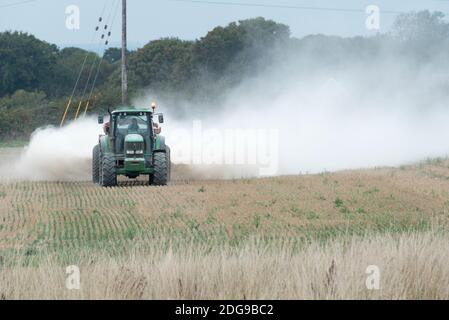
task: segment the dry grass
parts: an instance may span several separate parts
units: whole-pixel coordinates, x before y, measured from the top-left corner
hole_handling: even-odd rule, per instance
[[[325,245],[314,242],[293,253],[288,242],[271,249],[260,243],[250,242],[237,249],[229,246],[209,250],[189,244],[181,251],[152,250],[142,255],[139,249],[121,257],[108,257],[97,252],[89,255],[96,257],[94,262],[90,260],[87,251],[84,258],[75,261],[81,269],[81,289],[72,291],[66,289],[65,284],[66,279],[65,268],[57,258],[48,256],[35,267],[31,261],[22,261],[26,266],[0,268],[0,295],[6,299],[295,299],[449,299],[449,257],[446,253],[449,240],[449,235],[429,232],[422,234],[405,234],[395,237],[388,235],[376,235],[363,239],[357,237],[329,242]],[[369,265],[377,265],[380,269],[380,290],[368,290],[365,284],[367,278],[366,269]]]
[[[449,161],[437,159],[413,166],[263,179],[248,179],[224,181],[177,181],[167,188],[157,188],[126,182],[119,188],[103,189],[88,183],[28,182],[0,183],[0,299],[47,298],[67,299],[76,298],[159,298],[205,299],[324,298],[334,299],[359,298],[365,299],[449,298],[449,262],[447,257],[449,210]],[[65,266],[80,265],[82,273],[82,290],[70,291],[65,288]],[[366,266],[379,265],[382,273],[381,291],[370,291],[365,288]]]

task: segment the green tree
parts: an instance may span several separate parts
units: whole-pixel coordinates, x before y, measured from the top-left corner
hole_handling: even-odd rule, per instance
[[[447,49],[449,46],[449,25],[445,20],[445,15],[441,12],[431,12],[427,11],[414,12],[400,15],[395,21],[392,32],[392,36],[402,44],[405,53],[410,56],[414,56],[424,62],[439,52],[445,47]]]
[[[37,39],[33,36],[26,33],[18,32],[4,32],[0,34],[0,96],[14,93],[17,89],[32,90],[42,90],[47,91],[54,78],[55,65],[58,53],[57,47]]]
[[[130,84],[135,87],[146,88],[146,87],[159,88],[165,88],[169,87],[175,89],[190,80],[192,75],[191,55],[192,51],[192,42],[179,40],[174,38],[155,40],[151,42],[130,56],[129,63]]]
[[[103,56],[103,59],[109,63],[112,64],[120,62],[121,60],[122,51],[121,48],[108,48],[105,52]],[[128,56],[130,52],[131,51],[127,51]]]
[[[7,139],[28,138],[31,133],[37,128],[45,125],[58,123],[64,106],[64,101],[59,99],[53,99],[49,100],[44,92],[29,92],[22,90],[18,90],[13,95],[0,98],[0,138]]]
[[[225,74],[228,69],[233,68],[232,72],[243,73],[241,72],[253,69],[260,61],[265,59],[268,55],[281,46],[286,44],[289,39],[290,35],[289,27],[260,17],[253,19],[243,20],[236,23],[234,22],[225,27],[217,27],[202,38],[195,45],[195,62],[204,70],[209,73],[219,76]]]

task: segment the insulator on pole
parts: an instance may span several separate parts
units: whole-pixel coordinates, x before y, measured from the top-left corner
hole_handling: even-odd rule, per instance
[[[109,31],[108,34],[108,36],[111,36],[111,31]]]
[[[102,20],[102,17],[99,17],[99,22],[102,22],[103,18]]]
[[[95,29],[95,31],[98,31],[99,30],[99,26],[98,25]]]
[[[105,35],[103,34],[102,33],[101,39],[104,39]]]
[[[104,27],[105,31],[106,30],[108,29],[108,25],[106,24]]]
[[[109,43],[109,41],[106,41],[105,43],[106,47]]]

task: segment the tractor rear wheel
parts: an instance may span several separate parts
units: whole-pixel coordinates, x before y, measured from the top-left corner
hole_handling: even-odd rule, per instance
[[[150,177],[150,184],[152,185],[159,186],[163,186],[167,185],[169,178],[169,155],[165,152],[156,152],[153,156],[153,162],[154,172]]]
[[[171,161],[171,151],[169,147],[167,145],[166,147],[167,160],[168,166],[168,181],[172,180],[171,179],[171,170],[172,166]]]
[[[93,149],[92,169],[92,180],[94,184],[98,184],[100,180],[100,149],[99,145],[96,145]]]
[[[112,187],[117,185],[116,164],[115,156],[112,154],[106,154],[102,157],[101,174],[101,179],[100,184],[104,187]]]

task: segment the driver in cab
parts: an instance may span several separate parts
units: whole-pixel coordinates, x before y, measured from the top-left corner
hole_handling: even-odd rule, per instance
[[[131,122],[128,127],[128,133],[139,133],[139,127],[138,122],[136,118],[132,118],[131,121]]]

